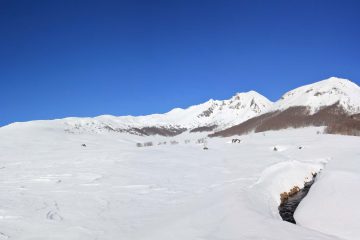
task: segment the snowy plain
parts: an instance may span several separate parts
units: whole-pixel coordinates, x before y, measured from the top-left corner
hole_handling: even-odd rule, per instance
[[[151,239],[231,240],[248,239],[360,239],[360,183],[360,138],[356,137],[316,134],[322,128],[310,128],[251,134],[239,137],[242,143],[232,144],[230,138],[208,138],[208,150],[203,150],[203,145],[196,142],[207,134],[184,134],[171,138],[155,136],[146,137],[117,133],[69,133],[53,120],[25,123],[19,123],[0,128],[0,239],[39,240],[122,239],[126,240]],[[297,225],[282,221],[277,211],[281,192],[287,191],[295,185],[302,187],[305,181],[311,178],[311,173],[321,171],[308,195],[300,204],[295,214]],[[153,147],[136,147],[136,143],[154,142]],[[169,145],[172,140],[179,141],[178,145]],[[166,140],[168,145],[156,145]],[[275,145],[279,151],[273,151]]]

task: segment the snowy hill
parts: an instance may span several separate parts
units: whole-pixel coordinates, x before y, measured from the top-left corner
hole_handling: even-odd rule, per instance
[[[312,113],[318,111],[321,107],[328,106],[332,105],[338,102],[348,113],[353,114],[360,112],[360,87],[354,83],[346,79],[331,77],[331,78],[297,88],[288,92],[281,97],[281,99],[276,102],[273,107],[273,110],[284,110],[290,107],[301,106],[305,106],[309,107]]]
[[[66,131],[74,133],[77,132],[102,132],[107,131],[122,132],[126,132],[138,135],[152,135],[157,134],[167,136],[172,136],[177,135],[187,130],[196,130],[196,128],[207,126],[211,129],[221,129],[235,125],[268,111],[272,106],[272,102],[255,91],[243,93],[239,93],[227,100],[210,100],[201,104],[192,106],[186,109],[176,108],[164,114],[155,114],[144,116],[121,116],[119,117],[107,115],[100,116],[93,118],[68,118],[56,120],[46,124],[54,125],[54,127],[63,126]],[[43,121],[39,124],[43,125]],[[35,126],[38,123],[34,122]]]
[[[277,130],[289,128],[298,128],[312,126],[326,126],[325,133],[352,135],[360,135],[360,87],[348,80],[333,77],[328,79],[294,89],[286,93],[281,99],[274,103],[273,108],[264,114],[257,116],[232,127],[218,131],[210,136],[226,136],[241,135],[253,132],[262,132],[272,130]]]
[[[117,117],[111,116],[100,116],[93,119],[88,119],[83,122],[80,120],[80,124],[92,123],[96,122],[106,124],[114,128],[137,128],[153,126],[154,127],[166,127],[185,128],[190,129],[202,126],[216,125],[220,127],[224,127],[240,123],[244,121],[267,111],[273,105],[268,99],[256,92],[251,91],[246,93],[238,93],[228,100],[210,100],[201,104],[192,106],[186,109],[176,108],[164,114],[155,114],[144,116],[140,116],[136,117],[132,116]],[[70,124],[77,121],[70,121],[72,120],[66,122]]]

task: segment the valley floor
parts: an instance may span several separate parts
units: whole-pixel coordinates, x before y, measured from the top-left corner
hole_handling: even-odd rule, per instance
[[[318,128],[259,133],[240,137],[241,143],[231,144],[231,138],[208,138],[208,150],[203,150],[202,145],[195,142],[203,136],[199,134],[183,135],[169,139],[160,137],[141,137],[123,134],[89,134],[69,134],[58,128],[45,127],[40,124],[32,126],[25,124],[15,124],[0,129],[0,239],[56,240],[61,239],[71,240],[90,239],[106,240],[123,239],[186,240],[293,239],[360,239],[360,137],[354,137],[317,134]],[[283,222],[277,211],[281,193],[296,185],[301,187],[311,174],[322,170],[306,198],[301,203],[295,215],[298,225]],[[136,147],[136,142],[154,142],[153,147]],[[172,140],[179,141],[177,145],[168,144]],[[157,145],[166,140],[168,145]],[[275,145],[278,151],[272,151]]]

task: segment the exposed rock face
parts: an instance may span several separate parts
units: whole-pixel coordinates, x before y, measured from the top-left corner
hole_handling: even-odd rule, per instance
[[[205,117],[209,117],[213,112],[214,111],[214,107],[211,107],[209,108],[201,113],[201,114],[198,115],[198,118]]]

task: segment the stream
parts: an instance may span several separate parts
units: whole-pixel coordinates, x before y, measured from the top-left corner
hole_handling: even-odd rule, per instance
[[[291,196],[286,200],[278,207],[280,215],[284,221],[287,221],[291,223],[296,224],[296,222],[294,218],[294,213],[296,209],[301,201],[308,193],[311,187],[315,180],[316,176],[317,175],[314,175],[312,180],[306,183],[305,184],[304,188],[303,188],[298,192]]]

